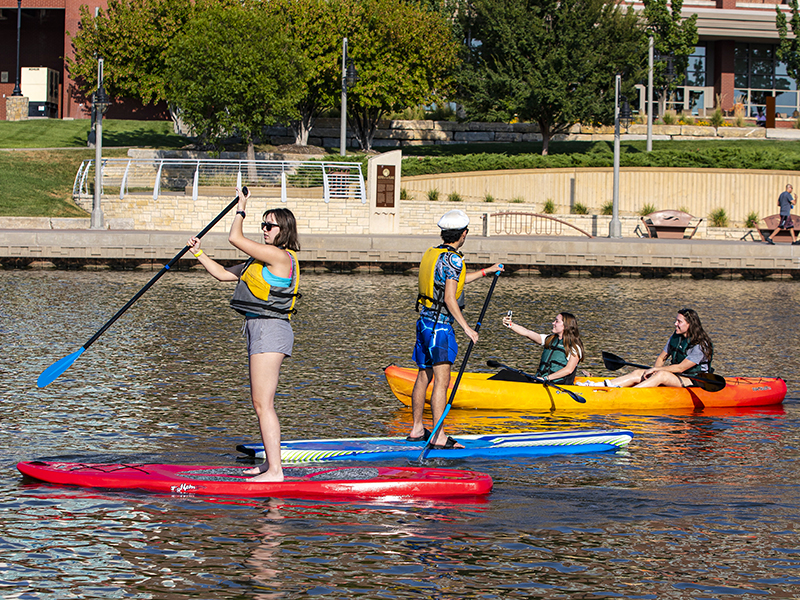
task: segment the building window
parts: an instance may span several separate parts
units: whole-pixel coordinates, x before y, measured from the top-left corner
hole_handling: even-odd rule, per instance
[[[776,97],[776,118],[789,118],[796,117],[798,113],[798,98],[796,82],[788,76],[786,64],[778,60],[775,55],[776,46],[772,44],[738,43],[735,45],[734,68],[735,102],[743,105],[746,116],[753,117],[766,111],[766,97]]]

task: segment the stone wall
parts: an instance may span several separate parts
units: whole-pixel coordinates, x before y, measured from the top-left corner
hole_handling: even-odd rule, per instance
[[[29,98],[24,96],[7,96],[5,105],[7,121],[20,121],[28,119],[29,107]]]
[[[531,123],[517,123],[513,124],[472,122],[394,120],[380,122],[373,141],[374,148],[393,148],[411,145],[424,145],[489,142],[537,142],[542,140],[538,125]],[[685,140],[734,138],[745,139],[800,139],[800,129],[768,129],[753,126],[741,127],[721,127],[678,125],[653,125],[653,140]],[[581,141],[588,142],[613,140],[613,127],[592,127],[575,124],[565,133],[554,135],[551,141]],[[327,148],[340,146],[340,121],[335,119],[319,119],[310,134],[308,144]],[[274,145],[293,144],[295,140],[293,132],[289,127],[273,127],[266,130],[268,141]],[[622,140],[641,140],[647,137],[647,125],[632,125],[621,134]],[[352,135],[348,134],[347,146],[353,148],[358,146]]]

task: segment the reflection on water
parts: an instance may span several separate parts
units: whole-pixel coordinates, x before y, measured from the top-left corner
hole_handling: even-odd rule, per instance
[[[798,331],[793,327],[800,289],[794,281],[771,282],[508,277],[500,280],[468,368],[483,371],[490,357],[525,370],[535,369],[540,351],[499,323],[510,307],[521,324],[545,333],[557,311],[577,314],[587,351],[586,370],[604,376],[600,350],[609,350],[633,362],[651,362],[664,344],[679,307],[696,307],[716,346],[715,365],[721,375],[777,375],[786,378],[790,390],[784,407],[657,414],[538,413],[451,411],[447,418],[451,434],[618,426],[636,433],[629,448],[613,453],[503,460],[439,461],[443,465],[489,472],[496,490],[482,502],[332,502],[206,498],[80,490],[23,481],[13,466],[18,460],[61,455],[86,460],[124,456],[131,460],[234,464],[236,444],[258,438],[248,397],[246,359],[239,318],[226,306],[231,290],[201,273],[168,273],[56,381],[41,391],[34,382],[46,366],[79,348],[152,277],[152,273],[0,271],[0,331],[3,337],[0,499],[2,515],[0,595],[11,598],[231,598],[364,597],[371,598],[452,597],[791,598],[800,596],[800,547],[794,525],[798,519]],[[416,278],[412,276],[304,274],[295,350],[282,375],[278,404],[285,439],[406,434],[411,415],[390,393],[381,372],[390,362],[409,366],[415,319]],[[468,319],[473,323],[489,287],[486,279],[468,286]]]

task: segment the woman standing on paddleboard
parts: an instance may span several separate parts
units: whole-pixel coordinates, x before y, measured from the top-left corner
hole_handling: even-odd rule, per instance
[[[608,387],[654,387],[658,386],[677,387],[689,387],[694,385],[693,381],[680,375],[695,375],[712,372],[711,363],[713,352],[713,344],[702,326],[697,312],[689,308],[685,308],[678,311],[675,323],[675,331],[656,360],[654,367],[647,369],[638,369],[629,373],[596,385],[604,385]]]
[[[284,481],[280,455],[280,425],[274,406],[274,399],[283,358],[291,355],[294,337],[289,320],[295,311],[294,305],[298,297],[299,269],[296,253],[300,249],[295,218],[292,212],[283,208],[267,210],[263,215],[262,229],[264,245],[244,237],[242,229],[249,192],[245,188],[237,191],[239,202],[229,234],[229,243],[251,257],[245,263],[226,268],[209,257],[200,247],[200,240],[194,236],[187,243],[193,254],[211,275],[221,281],[234,281],[238,282],[230,306],[247,317],[244,328],[248,347],[251,396],[267,458],[266,462],[245,472],[255,481]]]

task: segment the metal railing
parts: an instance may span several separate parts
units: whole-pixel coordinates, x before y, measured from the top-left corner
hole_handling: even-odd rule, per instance
[[[286,203],[289,189],[305,189],[312,195],[319,192],[326,203],[332,200],[359,200],[366,204],[365,185],[360,163],[303,161],[207,159],[151,159],[103,158],[101,190],[118,191],[120,200],[130,193],[151,193],[154,201],[163,193],[191,193],[193,200],[197,199],[201,187],[228,188],[241,187],[243,180],[249,188],[273,188],[282,201]],[[94,172],[92,159],[86,159],[81,164],[74,180],[73,197],[89,197],[93,194]]]
[[[565,231],[567,235],[572,234],[571,229],[590,238],[594,237],[582,229],[565,221],[548,215],[533,213],[507,211],[490,214],[483,213],[484,236],[499,235],[528,235],[559,236],[564,234],[565,227],[570,228]]]

